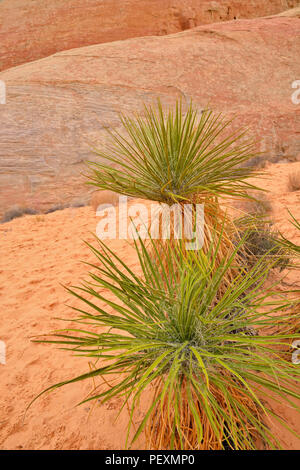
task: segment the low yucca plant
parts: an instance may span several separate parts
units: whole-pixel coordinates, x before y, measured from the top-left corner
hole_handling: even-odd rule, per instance
[[[105,380],[106,388],[95,389],[91,396],[83,401],[98,400],[103,403],[115,397],[122,397],[125,406],[130,406],[127,443],[134,443],[140,434],[145,430],[147,447],[153,449],[236,449],[279,448],[280,444],[269,428],[270,416],[289,428],[282,418],[274,413],[266,398],[271,397],[299,411],[294,399],[299,398],[299,367],[293,364],[275,347],[283,341],[289,342],[295,336],[273,334],[272,328],[278,320],[286,321],[288,317],[284,312],[289,302],[282,299],[273,300],[272,293],[261,290],[269,270],[263,258],[250,270],[244,273],[240,270],[226,291],[219,290],[223,278],[235,262],[235,252],[216,265],[216,254],[220,241],[219,237],[208,251],[187,252],[180,245],[166,244],[168,267],[162,262],[153,261],[142,240],[136,242],[136,253],[140,263],[140,272],[134,272],[107,246],[100,241],[98,248],[90,247],[97,259],[97,264],[91,265],[90,281],[78,288],[67,289],[82,303],[82,307],[74,308],[78,316],[73,321],[78,328],[55,331],[52,336],[40,341],[55,343],[76,353],[97,360],[97,368],[82,375],[51,386],[48,390],[99,376]],[[152,398],[139,427],[133,431],[135,410],[148,393]],[[114,309],[113,313],[108,312],[107,307]]]

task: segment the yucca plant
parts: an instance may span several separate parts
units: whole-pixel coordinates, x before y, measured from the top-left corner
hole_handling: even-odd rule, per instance
[[[111,139],[104,149],[95,149],[95,153],[103,159],[103,163],[89,162],[91,171],[89,183],[101,189],[111,190],[124,195],[170,204],[194,200],[196,195],[202,198],[214,195],[245,196],[245,190],[255,187],[246,181],[252,174],[252,169],[242,165],[255,156],[254,143],[244,139],[245,131],[233,132],[228,131],[231,121],[226,120],[221,114],[215,114],[208,109],[199,114],[191,103],[185,114],[182,108],[181,102],[176,102],[175,111],[171,108],[165,113],[159,100],[156,107],[144,107],[143,115],[136,114],[134,118],[120,116],[122,132],[107,129]]]
[[[231,220],[222,210],[219,203],[219,196],[251,199],[251,190],[256,189],[248,180],[253,174],[253,169],[245,164],[257,155],[254,142],[245,138],[246,130],[241,130],[233,132],[230,128],[232,121],[225,119],[221,113],[215,113],[208,109],[198,112],[191,103],[184,112],[181,102],[177,102],[175,107],[164,111],[159,99],[156,106],[144,106],[143,114],[136,114],[133,118],[120,115],[121,131],[107,129],[111,142],[101,149],[94,149],[95,153],[101,158],[102,162],[89,162],[90,173],[88,183],[102,190],[111,190],[120,194],[149,200],[170,205],[177,203],[182,206],[186,204],[204,204],[205,212],[204,239],[204,250],[208,250],[212,240],[212,232],[218,230],[224,233],[218,254],[219,260],[233,247],[232,240],[235,234],[235,228]],[[176,238],[174,227],[170,237]],[[228,283],[230,281],[232,273],[228,271]]]
[[[185,252],[180,241],[175,246],[166,241],[168,266],[163,262],[154,262],[142,240],[135,241],[136,253],[140,263],[140,272],[133,272],[110,248],[100,241],[98,248],[90,246],[98,261],[91,265],[90,281],[78,288],[67,289],[82,303],[82,307],[75,308],[77,328],[60,330],[42,341],[57,344],[80,355],[95,359],[96,369],[52,386],[48,390],[99,376],[105,380],[106,388],[96,388],[90,396],[82,401],[98,400],[103,403],[115,397],[121,397],[130,411],[126,444],[133,444],[144,430],[146,434],[146,446],[152,449],[236,449],[279,448],[280,444],[269,428],[270,416],[289,428],[280,416],[276,415],[265,399],[269,397],[300,411],[294,400],[299,398],[299,367],[291,363],[276,347],[284,341],[290,341],[294,335],[274,335],[272,328],[278,320],[286,321],[287,316],[284,312],[289,302],[283,299],[273,300],[272,293],[261,289],[270,268],[262,259],[251,269],[244,272],[240,270],[225,293],[219,288],[226,273],[235,264],[235,252],[216,265],[217,251],[222,239],[216,234],[217,239],[206,253],[202,250]],[[137,428],[133,431],[135,411],[146,392],[151,395],[150,404]],[[113,313],[107,312],[107,307],[113,308]]]

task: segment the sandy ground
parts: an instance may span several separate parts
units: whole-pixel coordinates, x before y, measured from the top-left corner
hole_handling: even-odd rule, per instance
[[[76,285],[86,277],[87,269],[80,261],[95,261],[82,240],[92,241],[98,220],[91,207],[61,210],[48,215],[26,216],[0,226],[0,340],[5,341],[7,348],[6,365],[0,364],[0,449],[123,449],[127,416],[125,410],[116,424],[115,420],[120,402],[115,400],[104,405],[74,407],[78,402],[91,391],[93,385],[90,381],[70,385],[40,398],[29,410],[24,421],[24,412],[28,404],[41,390],[54,383],[86,372],[89,366],[87,358],[78,358],[51,345],[31,343],[30,337],[62,327],[62,323],[55,317],[71,318],[75,313],[64,304],[76,305],[76,299],[71,298],[61,285]],[[272,214],[277,227],[292,240],[300,243],[300,238],[296,231],[287,221],[287,206],[300,220],[300,191],[288,192],[288,174],[300,170],[300,163],[269,165],[266,170],[266,178],[259,184],[270,191],[268,196],[272,204]],[[137,266],[137,261],[132,250],[126,241],[117,240],[108,242],[132,268]],[[276,431],[286,449],[300,449],[300,441],[278,426]],[[300,418],[285,406],[276,405],[277,411],[288,419],[290,425],[300,432]],[[289,282],[300,284],[296,272],[289,276]],[[143,436],[135,447],[143,449]],[[64,327],[71,326],[72,322],[65,322]],[[140,410],[137,421],[143,416]]]

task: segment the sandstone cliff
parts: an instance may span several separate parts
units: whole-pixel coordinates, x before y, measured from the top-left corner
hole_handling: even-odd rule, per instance
[[[141,36],[170,34],[191,28],[199,25],[242,18],[249,18],[273,15],[287,9],[300,5],[299,0],[164,0],[29,0],[1,0],[0,5],[0,70],[48,56],[56,52],[89,45]]]
[[[239,114],[238,125],[245,124],[260,141],[260,150],[265,151],[270,159],[296,159],[300,152],[300,106],[292,102],[293,82],[300,79],[300,18],[272,17],[259,19],[225,22],[197,28],[168,36],[138,38],[65,51],[44,59],[1,72],[0,79],[7,83],[7,105],[0,105],[0,207],[5,210],[15,204],[22,204],[39,210],[60,203],[73,202],[86,197],[87,190],[82,183],[81,173],[84,169],[84,160],[93,158],[89,144],[105,138],[104,126],[117,126],[119,111],[130,112],[160,96],[164,103],[171,103],[179,96],[186,102],[192,98],[199,107],[210,106],[229,115]]]

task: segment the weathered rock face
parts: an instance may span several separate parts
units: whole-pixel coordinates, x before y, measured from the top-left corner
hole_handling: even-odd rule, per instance
[[[89,45],[141,36],[158,35],[164,35],[179,32],[199,25],[242,18],[250,18],[271,15],[299,5],[299,0],[164,0],[1,0],[0,5],[0,70],[45,57],[60,51]]]
[[[287,17],[296,17],[300,18],[300,6],[290,9],[286,10],[277,14],[276,16]],[[273,16],[275,16],[274,14]]]
[[[300,105],[292,103],[293,82],[300,79],[300,20],[296,18],[275,17],[253,20],[241,20],[204,26],[169,36],[140,38],[93,46],[62,52],[50,57],[5,71],[0,76],[7,86],[7,104],[0,106],[0,207],[4,210],[17,203],[39,209],[61,203],[76,202],[86,196],[88,190],[83,183],[84,160],[95,159],[90,149],[91,143],[106,138],[105,125],[118,126],[118,111],[128,112],[141,108],[143,103],[150,103],[159,95],[165,104],[172,103],[178,96],[187,101],[191,98],[200,107],[210,106],[231,116],[238,113],[236,126],[247,125],[260,142],[260,150],[267,152],[268,158],[295,158],[300,152]]]

